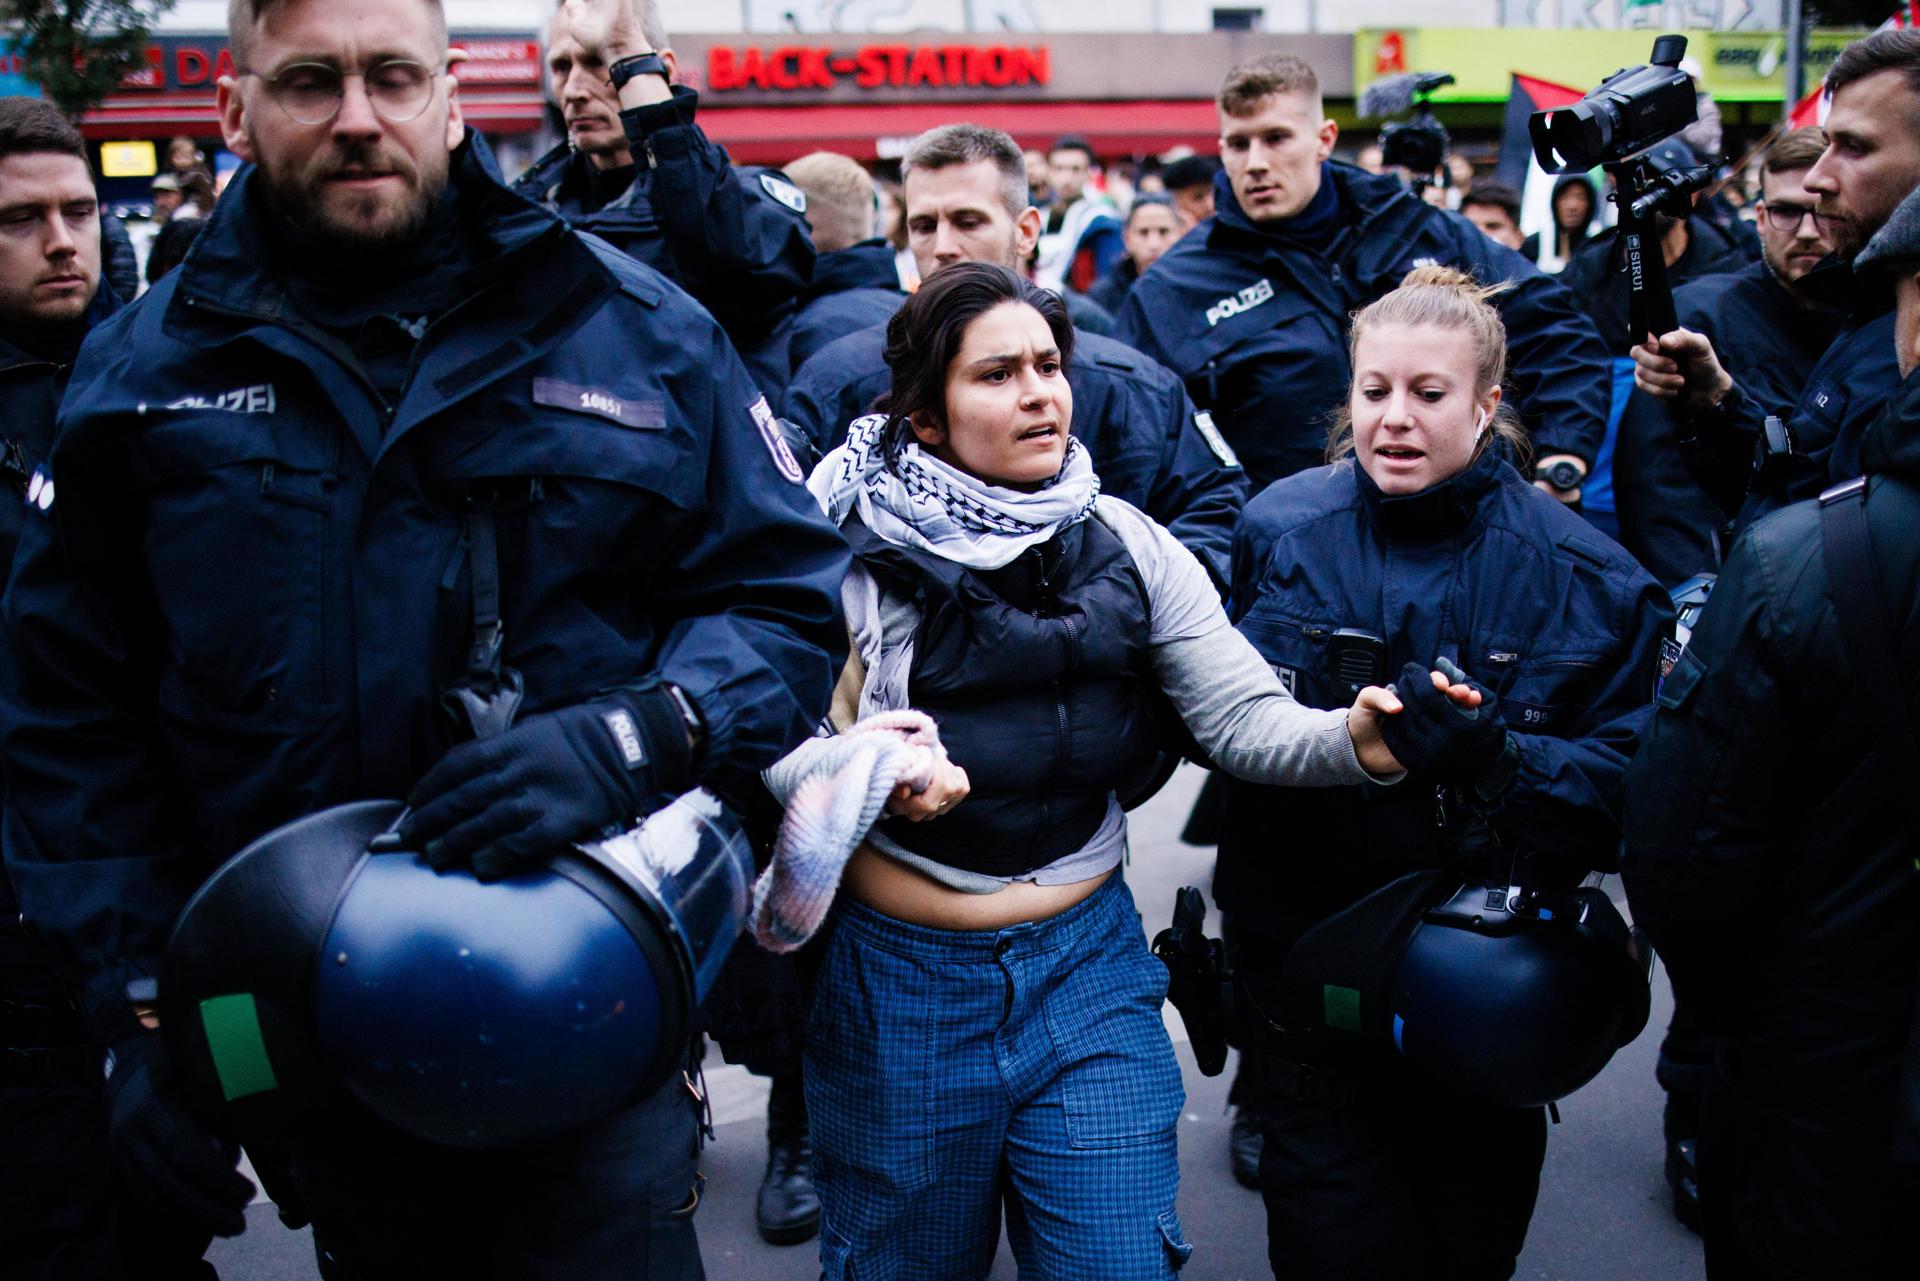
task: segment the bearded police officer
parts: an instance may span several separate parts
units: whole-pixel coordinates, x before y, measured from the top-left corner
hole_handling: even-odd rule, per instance
[[[1232,530],[1246,493],[1245,474],[1212,418],[1194,408],[1176,377],[1129,346],[1076,328],[1075,356],[1066,373],[1074,395],[1074,432],[1087,445],[1105,492],[1138,506],[1163,524],[1206,565],[1218,584],[1226,583]],[[922,279],[953,263],[984,260],[1018,270],[1035,245],[1043,220],[1030,200],[1025,162],[1018,145],[1004,131],[960,123],[929,130],[910,143],[903,161],[903,190],[909,239]],[[805,430],[821,453],[843,443],[850,423],[870,410],[892,377],[884,358],[885,325],[875,325],[825,346],[796,372],[785,399],[784,416]]]
[[[1803,180],[1836,251],[1804,284],[1805,293],[1846,313],[1840,331],[1807,377],[1790,411],[1768,426],[1769,408],[1734,376],[1708,336],[1682,327],[1634,350],[1636,386],[1653,396],[1684,399],[1694,424],[1688,461],[1700,483],[1728,512],[1747,519],[1819,493],[1826,484],[1860,474],[1860,436],[1886,403],[1900,377],[1892,355],[1893,301],[1885,281],[1855,275],[1851,263],[1904,197],[1920,185],[1920,30],[1884,30],[1848,46],[1830,67],[1825,82],[1832,103],[1825,126],[1829,144]]]
[[[1460,217],[1423,204],[1393,180],[1329,161],[1338,128],[1324,114],[1317,75],[1306,61],[1278,54],[1230,71],[1219,94],[1223,172],[1216,178],[1215,213],[1166,253],[1132,290],[1120,317],[1118,336],[1181,375],[1196,403],[1213,414],[1256,488],[1324,460],[1331,414],[1344,399],[1349,376],[1345,327],[1352,311],[1393,289],[1412,267],[1433,262],[1471,271],[1485,283],[1512,282],[1499,304],[1511,340],[1519,407],[1536,446],[1536,465],[1543,475],[1565,460],[1583,477],[1602,441],[1608,403],[1606,357],[1593,328],[1566,290]],[[1560,493],[1577,499],[1577,480]]]
[[[1920,1189],[1920,854],[1908,799],[1920,762],[1916,746],[1915,677],[1920,665],[1920,285],[1920,193],[1909,195],[1853,264],[1898,297],[1890,346],[1904,380],[1858,442],[1864,476],[1754,522],[1739,539],[1697,626],[1660,686],[1657,717],[1627,775],[1625,880],[1635,919],[1660,947],[1679,998],[1708,1032],[1725,1038],[1709,1077],[1698,1156],[1708,1278],[1883,1281],[1911,1276],[1920,1240],[1913,1211]]]
[[[413,810],[400,835],[433,862],[500,877],[705,781],[772,763],[818,723],[845,643],[837,596],[848,554],[810,501],[764,402],[713,320],[669,280],[507,190],[481,140],[464,127],[438,0],[234,0],[229,25],[237,72],[218,86],[225,144],[246,161],[185,265],[93,336],[82,354],[32,503],[5,603],[14,663],[4,690],[7,860],[26,915],[49,938],[109,1056],[110,1142],[138,1193],[179,1221],[234,1234],[251,1190],[182,1105],[153,1025],[154,980],[172,919],[220,860],[276,825],[351,798],[407,797]],[[343,1099],[288,1136],[284,1166],[262,1175],[309,1216],[328,1277],[701,1275],[692,1227],[698,1096],[678,1078],[584,1133],[500,1156],[451,1154],[391,1131]]]
[[[804,196],[777,172],[739,172],[697,124],[698,93],[678,82],[678,65],[654,0],[561,0],[547,32],[548,88],[566,123],[567,141],[539,160],[515,184],[515,189],[672,279],[710,311],[757,371],[755,360],[811,279],[815,254],[806,229]]]
[[[1763,260],[1731,273],[1704,276],[1675,290],[1675,305],[1683,327],[1706,336],[1725,356],[1732,375],[1766,414],[1788,414],[1812,370],[1839,330],[1845,313],[1821,300],[1815,268],[1834,248],[1828,225],[1815,211],[1815,197],[1803,184],[1827,145],[1823,130],[1810,127],[1791,131],[1770,146],[1761,160],[1758,230]],[[1686,425],[1670,402],[1636,390],[1622,414],[1614,471],[1623,543],[1660,580],[1670,586],[1717,567],[1721,558],[1718,537],[1727,517],[1690,476],[1678,450],[1677,435]]]

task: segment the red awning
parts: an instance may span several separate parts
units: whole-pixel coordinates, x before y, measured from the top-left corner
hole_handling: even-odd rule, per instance
[[[1216,145],[1220,127],[1212,100],[1143,101],[991,102],[753,107],[725,107],[708,100],[702,102],[698,118],[709,138],[726,146],[736,163],[781,164],[813,150],[834,150],[861,160],[879,157],[879,139],[905,139],[942,124],[966,122],[1005,129],[1022,143],[1045,144],[1064,134],[1081,135],[1103,154],[1152,153],[1183,145],[1204,150]]]

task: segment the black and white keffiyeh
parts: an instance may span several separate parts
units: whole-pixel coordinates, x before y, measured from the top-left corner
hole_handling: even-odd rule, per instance
[[[1094,512],[1100,484],[1083,444],[1070,436],[1059,474],[1041,489],[1030,492],[994,486],[952,467],[926,452],[904,431],[889,439],[887,415],[875,414],[854,421],[844,444],[827,454],[812,472],[807,487],[836,526],[854,511],[877,536],[895,545],[922,549],[971,568],[995,570]]]

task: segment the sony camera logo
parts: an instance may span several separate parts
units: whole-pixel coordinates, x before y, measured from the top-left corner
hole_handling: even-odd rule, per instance
[[[1206,311],[1206,317],[1209,327],[1215,326],[1222,320],[1237,316],[1275,297],[1275,290],[1270,280],[1263,278],[1254,284],[1243,289],[1236,295],[1224,297]]]

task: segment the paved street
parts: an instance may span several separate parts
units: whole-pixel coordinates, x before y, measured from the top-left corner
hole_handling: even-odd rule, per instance
[[[1539,1206],[1518,1275],[1524,1281],[1696,1281],[1703,1276],[1698,1240],[1672,1220],[1660,1171],[1660,1094],[1653,1080],[1653,1059],[1671,1004],[1663,977],[1656,976],[1655,1012],[1647,1030],[1587,1089],[1560,1104],[1562,1123],[1552,1131]],[[775,1249],[760,1242],[752,1227],[752,1203],[763,1161],[764,1083],[723,1065],[710,1071],[718,1138],[702,1163],[709,1181],[699,1225],[708,1275],[716,1281],[786,1281],[818,1275],[813,1245]],[[1225,1076],[1207,1079],[1195,1070],[1176,1016],[1170,1023],[1179,1046],[1189,1100],[1181,1125],[1181,1218],[1196,1249],[1182,1281],[1262,1281],[1268,1277],[1261,1198],[1233,1183],[1226,1166]],[[1190,767],[1134,817],[1133,856],[1128,875],[1150,932],[1166,924],[1177,886],[1208,881],[1213,853],[1181,845],[1176,838],[1201,775]],[[316,1276],[307,1234],[285,1231],[268,1203],[253,1206],[246,1236],[216,1245],[211,1257],[229,1281],[305,1281]],[[992,1278],[1010,1281],[1015,1271],[1004,1245]],[[1280,847],[1276,857],[1310,855]]]

